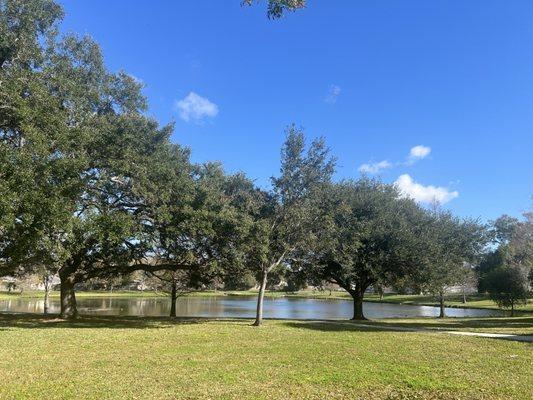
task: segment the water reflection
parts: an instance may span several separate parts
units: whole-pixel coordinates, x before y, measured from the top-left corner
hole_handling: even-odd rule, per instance
[[[344,300],[283,298],[265,299],[264,310],[265,317],[297,319],[349,319],[352,314],[352,302]],[[85,298],[78,298],[78,309],[81,314],[95,315],[150,316],[167,316],[170,311],[170,300],[164,297],[146,298],[115,298],[111,297]],[[256,301],[255,297],[220,296],[222,297],[187,297],[178,299],[177,306],[177,316],[224,317],[253,317],[255,313]],[[438,315],[438,307],[417,306],[377,303],[364,303],[364,309],[365,315],[370,318],[407,317],[429,317]],[[44,303],[43,299],[17,298],[15,299],[0,300],[0,311],[35,313],[43,313]],[[464,309],[447,308],[447,315],[451,317],[475,317],[498,316],[504,315],[502,311],[494,310]],[[50,313],[58,313],[60,309],[59,299],[53,298],[50,303]]]

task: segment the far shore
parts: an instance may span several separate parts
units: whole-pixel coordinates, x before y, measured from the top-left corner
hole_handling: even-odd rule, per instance
[[[422,295],[385,294],[382,299],[376,294],[368,294],[364,297],[366,302],[397,304],[419,306],[438,306],[437,302],[432,296]],[[351,300],[350,294],[340,291],[330,291],[306,290],[297,292],[269,291],[264,296],[271,298],[297,298]],[[463,304],[461,295],[453,294],[446,297],[446,306],[452,308],[499,309],[496,304],[485,295],[479,294],[472,294],[467,296],[467,302]],[[123,290],[100,290],[98,291],[80,291],[76,292],[76,297],[116,297],[135,298],[144,297],[148,298],[169,296],[166,292]],[[244,296],[257,296],[257,290],[238,291],[212,290],[188,292],[182,296],[186,297]],[[16,298],[38,298],[44,295],[44,291],[0,291],[0,300]],[[533,299],[529,299],[527,305],[518,308],[517,312],[528,313],[533,312]],[[51,291],[51,297],[59,297],[59,291]]]

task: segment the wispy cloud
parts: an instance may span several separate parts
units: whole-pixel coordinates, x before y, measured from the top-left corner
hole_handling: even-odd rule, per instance
[[[410,165],[414,163],[419,160],[423,159],[428,156],[431,152],[431,148],[423,145],[419,145],[412,147],[409,154],[407,163]]]
[[[389,162],[390,161],[385,160],[375,163],[367,163],[363,164],[358,168],[359,172],[369,174],[376,174],[382,171],[383,170],[391,168],[394,165]]]
[[[207,118],[213,118],[218,114],[219,110],[217,105],[206,98],[199,95],[194,92],[190,92],[186,97],[175,102],[174,108],[178,112],[181,119],[187,122],[192,121],[199,122]]]
[[[324,100],[326,103],[331,104],[335,104],[341,92],[341,88],[339,86],[332,84],[329,89],[327,95]]]
[[[411,176],[407,174],[404,174],[399,176],[395,183],[397,187],[404,196],[412,198],[417,202],[426,204],[435,203],[444,204],[459,196],[459,191],[450,191],[448,188],[429,185],[425,186],[414,181]]]

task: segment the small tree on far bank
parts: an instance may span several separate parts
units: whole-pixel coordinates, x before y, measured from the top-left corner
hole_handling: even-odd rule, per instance
[[[460,274],[460,278],[459,285],[461,288],[462,303],[465,304],[467,303],[467,290],[471,289],[476,287],[478,282],[478,278],[474,268],[468,263],[464,263]]]
[[[490,298],[501,308],[506,308],[511,310],[511,316],[514,316],[515,308],[520,305],[524,305],[527,303],[528,291],[528,272],[526,268],[518,266],[510,266],[503,268],[499,268],[490,272],[487,277],[488,290]]]
[[[190,270],[162,270],[153,272],[148,270],[146,273],[147,277],[154,278],[158,283],[157,288],[170,296],[170,307],[169,316],[174,318],[177,317],[177,299],[182,296],[190,292],[199,286],[198,277],[194,276],[194,272]]]
[[[446,318],[445,307],[445,297],[450,287],[463,284],[465,277],[465,263],[472,262],[477,258],[487,243],[487,237],[485,227],[481,225],[475,220],[468,219],[462,220],[454,216],[450,212],[436,209],[428,213],[426,221],[422,230],[422,240],[424,244],[423,261],[424,267],[418,271],[417,278],[423,290],[432,294],[438,299],[440,309],[439,318]]]

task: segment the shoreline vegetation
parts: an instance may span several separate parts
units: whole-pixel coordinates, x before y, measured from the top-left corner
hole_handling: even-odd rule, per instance
[[[439,302],[434,296],[425,295],[384,294],[382,299],[376,294],[366,294],[364,300],[365,302],[422,306],[439,307]],[[265,291],[265,298],[303,298],[312,299],[345,300],[351,301],[350,295],[341,291],[317,290],[305,290],[295,292],[273,291]],[[501,310],[487,295],[479,294],[467,295],[467,303],[462,303],[462,294],[446,295],[445,302],[446,307],[453,308],[486,309]],[[162,292],[128,290],[102,291],[77,291],[76,296],[81,298],[102,297],[139,298],[168,297],[168,293]],[[231,291],[223,290],[208,290],[204,291],[193,291],[185,294],[181,297],[187,297],[246,296],[257,296],[258,290]],[[43,291],[32,291],[14,292],[0,291],[0,300],[15,298],[37,298],[45,296]],[[533,298],[531,298],[526,305],[516,309],[517,313],[533,313]],[[50,298],[60,298],[60,291],[51,291]]]

